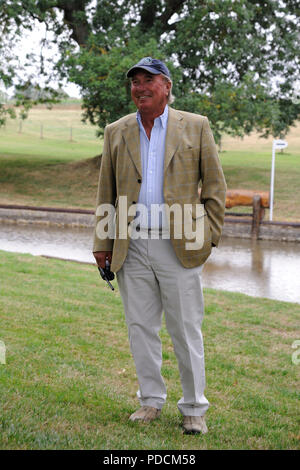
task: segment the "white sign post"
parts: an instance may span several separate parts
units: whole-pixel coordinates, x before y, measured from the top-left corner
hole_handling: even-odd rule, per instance
[[[288,145],[287,141],[277,139],[279,140],[273,140],[272,153],[272,164],[271,173],[270,194],[270,219],[268,220],[272,221],[273,217],[273,212],[274,192],[274,187],[275,167],[275,151],[279,149],[283,149],[287,147]]]

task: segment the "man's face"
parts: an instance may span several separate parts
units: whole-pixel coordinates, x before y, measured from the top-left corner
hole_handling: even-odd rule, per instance
[[[134,102],[140,112],[149,112],[154,114],[163,112],[165,105],[167,104],[169,91],[171,86],[170,82],[166,81],[162,75],[155,75],[139,69],[133,76],[131,84],[131,95]]]

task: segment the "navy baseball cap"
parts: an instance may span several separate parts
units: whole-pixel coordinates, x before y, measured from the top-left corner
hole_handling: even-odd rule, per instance
[[[146,57],[142,59],[136,64],[128,70],[127,75],[128,78],[131,77],[136,69],[143,69],[147,71],[152,74],[163,74],[169,77],[170,77],[170,73],[167,67],[162,61],[148,57]]]

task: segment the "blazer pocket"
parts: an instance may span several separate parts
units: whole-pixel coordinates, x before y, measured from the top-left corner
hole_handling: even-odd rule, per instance
[[[199,155],[200,153],[200,147],[189,146],[185,146],[178,149],[178,153],[185,155],[190,154],[195,154]]]
[[[200,155],[199,148],[185,148],[183,149],[179,149],[176,154],[177,158],[185,168],[190,168],[194,167],[195,163],[198,167],[198,163],[200,160]]]

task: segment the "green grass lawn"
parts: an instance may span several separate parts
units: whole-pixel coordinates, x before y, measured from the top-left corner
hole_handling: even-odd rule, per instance
[[[22,133],[18,133],[18,122],[10,120],[5,128],[0,129],[0,203],[89,208],[94,210],[99,170],[92,157],[101,154],[103,142],[95,137],[95,128],[90,125],[84,125],[80,120],[80,109],[72,106],[68,107],[56,106],[51,110],[36,108],[31,111],[28,119],[22,125]],[[221,159],[227,183],[229,189],[244,189],[269,190],[270,178],[272,139],[260,139],[254,134],[241,140],[224,136],[222,148]],[[276,152],[276,163],[274,209],[274,220],[287,220],[300,221],[300,135],[299,128],[292,128],[287,138],[289,145],[284,153]],[[44,139],[40,139],[40,128],[42,122]],[[72,129],[73,141],[69,141],[71,125]]]
[[[292,364],[292,344],[299,336],[299,323],[300,305],[205,289],[206,310],[203,327],[206,356],[207,396],[211,404],[207,417],[209,433],[203,436],[186,436],[182,434],[180,417],[176,404],[181,395],[181,391],[176,361],[171,341],[164,326],[161,333],[163,345],[163,373],[168,391],[167,403],[159,420],[149,425],[129,422],[128,417],[139,406],[135,395],[137,387],[134,367],[129,348],[121,300],[118,291],[112,292],[104,284],[94,266],[27,255],[0,252],[0,277],[1,281],[0,302],[1,321],[0,338],[6,345],[6,364],[0,364],[0,449],[167,449],[300,449],[299,420],[299,365]]]
[[[28,119],[22,121],[22,128],[20,133],[20,121],[12,119],[8,120],[6,126],[0,129],[0,153],[15,158],[15,156],[23,156],[25,160],[31,158],[33,161],[42,159],[47,160],[51,163],[63,162],[86,159],[101,153],[102,148],[100,139],[96,137],[96,128],[89,124],[85,124],[81,122],[81,109],[77,106],[62,106],[58,105],[50,109],[43,107],[38,107],[34,108],[30,111]],[[41,138],[41,126],[43,126],[42,134],[44,138]],[[72,129],[72,141],[71,138],[71,127]]]

